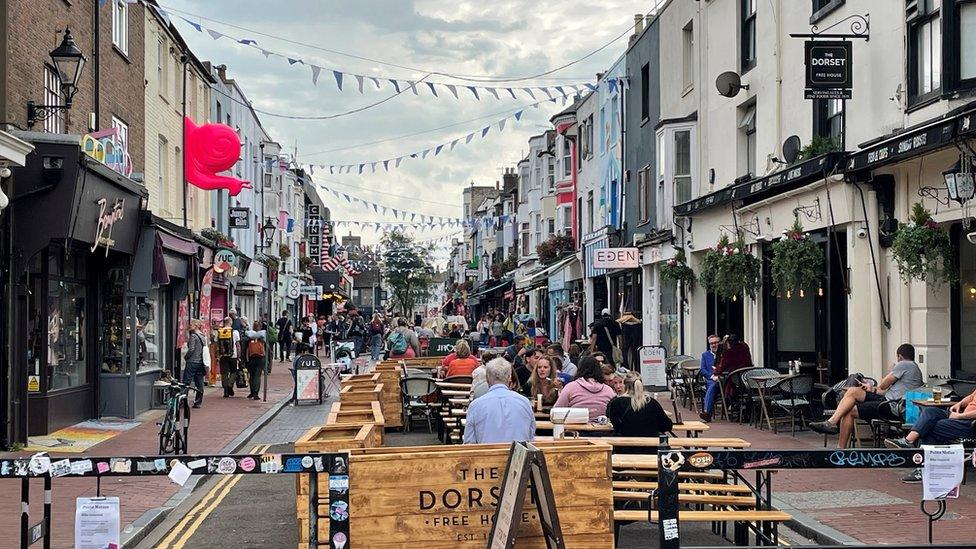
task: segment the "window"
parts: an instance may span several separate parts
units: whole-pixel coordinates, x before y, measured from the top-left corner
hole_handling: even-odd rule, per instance
[[[976,2],[969,1],[961,2],[957,0],[955,36],[959,39],[958,55],[954,57],[959,60],[959,79],[964,80],[976,78]]]
[[[756,4],[757,0],[740,0],[741,14],[740,30],[741,50],[740,64],[742,72],[745,72],[756,65]]]
[[[641,120],[646,122],[649,118],[650,108],[650,85],[649,64],[645,63],[641,69]]]
[[[49,289],[47,301],[48,321],[47,337],[48,341],[48,371],[47,387],[52,391],[85,385],[88,383],[87,338],[87,288],[85,283],[51,278],[48,284]]]
[[[166,138],[161,135],[158,138],[157,148],[158,168],[158,184],[160,204],[161,208],[165,211],[169,211],[169,168],[168,145]]]
[[[168,74],[166,64],[167,54],[166,43],[163,38],[159,38],[157,45],[157,82],[159,95],[164,98],[167,96],[168,85],[167,74]]]
[[[521,255],[524,257],[531,255],[530,253],[531,241],[530,243],[529,223],[521,223],[521,228],[520,237],[522,246],[521,247]]]
[[[674,166],[673,170],[674,192],[674,204],[680,204],[691,200],[693,195],[691,168],[691,134],[690,130],[674,131]]]
[[[738,127],[739,131],[740,173],[744,173],[752,176],[756,174],[756,106],[753,104],[739,109],[741,117]]]
[[[824,18],[845,3],[845,0],[812,0],[812,13],[810,19],[810,24],[814,24]]]
[[[536,246],[542,242],[542,223],[540,214],[536,213],[534,217],[535,239]]]
[[[594,131],[593,133],[594,123],[593,114],[590,114],[586,119],[586,125],[587,129],[586,136],[586,144],[587,158],[592,157],[593,151],[593,139]]]
[[[941,88],[941,45],[942,41],[940,15],[938,4],[939,0],[908,0],[906,15],[909,37],[908,43],[909,53],[908,71],[909,103],[916,103],[929,97]]]
[[[570,139],[565,136],[563,138],[563,155],[562,160],[563,166],[562,175],[564,178],[572,176],[572,144]]]
[[[650,215],[650,203],[651,185],[649,180],[650,176],[650,167],[646,166],[638,171],[638,188],[637,188],[639,204],[639,222],[642,223],[649,221]]]
[[[945,53],[945,58],[948,64],[941,79],[943,93],[956,92],[976,88],[976,0],[943,0],[941,14],[944,32],[942,49]]]
[[[61,82],[58,73],[49,66],[44,66],[44,105],[63,105],[63,100]],[[57,109],[53,114],[43,121],[44,125],[44,131],[50,133],[64,133],[65,129],[64,110]]]
[[[128,4],[126,0],[113,0],[112,5],[112,42],[115,47],[124,54],[128,55]]]
[[[566,205],[562,206],[558,214],[561,220],[560,225],[560,231],[567,235],[571,235],[573,222],[572,215],[572,208],[570,203]]]
[[[689,21],[682,31],[683,81],[683,88],[687,90],[693,87],[694,83],[695,62],[693,22]]]
[[[549,218],[548,221],[548,232],[547,234],[551,236],[551,235],[555,234],[556,231],[555,220],[554,218]]]
[[[586,208],[587,222],[587,228],[586,232],[589,233],[594,230],[594,221],[596,213],[594,207],[594,193],[591,189],[587,194]]]
[[[532,183],[531,188],[541,188],[542,183],[541,174],[541,168],[540,164],[541,160],[536,159],[533,173],[533,179]]]
[[[829,100],[815,100],[813,105],[814,111],[814,135],[818,137],[828,137],[832,139],[839,149],[843,141],[843,118],[844,114],[843,110],[844,102],[838,99],[831,99]]]
[[[128,152],[128,140],[129,130],[128,125],[118,118],[114,116],[111,117],[112,128],[116,130],[116,134],[114,140],[115,145],[120,149],[119,162],[121,164]]]

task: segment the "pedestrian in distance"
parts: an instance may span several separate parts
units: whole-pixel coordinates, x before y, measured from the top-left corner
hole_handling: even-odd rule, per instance
[[[473,400],[469,406],[467,414],[467,422],[463,438],[464,444],[499,443],[509,443],[517,441],[532,441],[535,435],[536,421],[529,400],[524,396],[508,388],[513,376],[511,365],[501,357],[489,362],[485,367],[485,376],[489,389],[485,394]]]
[[[369,340],[371,351],[371,358],[373,362],[377,362],[382,354],[383,348],[383,339],[385,332],[385,327],[379,314],[380,313],[374,313],[369,328]]]
[[[267,357],[267,347],[266,343],[267,335],[266,330],[262,330],[262,323],[255,320],[252,330],[246,332],[247,339],[246,354],[246,367],[249,379],[250,391],[247,398],[255,400],[260,400],[259,393],[264,372],[265,361]]]
[[[234,396],[234,387],[238,371],[238,363],[240,340],[240,333],[233,329],[233,321],[229,316],[223,319],[222,326],[217,329],[216,338],[218,349],[218,356],[223,396],[225,398]]]
[[[279,335],[278,343],[279,359],[283,361],[290,361],[291,352],[292,334],[294,326],[286,311],[282,311],[281,317],[275,322],[278,329]]]
[[[184,356],[185,365],[182,382],[187,385],[192,385],[197,389],[194,399],[193,408],[200,408],[203,400],[204,379],[207,373],[204,354],[209,355],[209,349],[202,333],[202,321],[198,319],[191,319],[190,323],[187,350]]]

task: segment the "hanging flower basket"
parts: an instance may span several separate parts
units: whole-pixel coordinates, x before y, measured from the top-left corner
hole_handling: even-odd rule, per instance
[[[734,300],[740,295],[748,295],[754,298],[761,285],[761,261],[746,251],[744,242],[740,235],[734,243],[729,241],[728,237],[723,236],[715,248],[708,251],[703,259],[699,280],[705,288],[722,298]]]
[[[772,244],[772,251],[771,270],[775,291],[790,298],[793,292],[798,292],[802,298],[804,290],[811,290],[820,286],[825,267],[823,251],[820,246],[806,235],[798,219],[792,227],[783,233],[782,239]]]
[[[952,248],[947,231],[932,219],[930,213],[919,203],[914,203],[910,221],[899,225],[893,240],[892,249],[899,273],[904,281],[917,280],[924,281],[935,286],[955,282],[958,276],[953,266],[952,255]]]
[[[661,270],[661,278],[668,281],[673,281],[681,284],[689,290],[693,290],[695,279],[695,273],[687,264],[687,260],[684,250],[679,249],[675,257],[667,261]]]

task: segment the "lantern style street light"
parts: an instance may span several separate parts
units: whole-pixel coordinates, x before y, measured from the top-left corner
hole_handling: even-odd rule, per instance
[[[972,159],[965,156],[960,156],[960,158],[950,169],[943,172],[943,175],[950,199],[955,201],[961,205],[972,199],[976,193],[976,180],[974,177]]]
[[[63,103],[52,105],[37,105],[32,101],[28,101],[27,106],[28,111],[27,118],[28,128],[32,128],[36,121],[46,119],[58,112],[69,110],[72,104],[73,97],[77,93],[80,76],[86,61],[86,57],[75,43],[69,28],[66,28],[60,45],[49,54],[58,75]]]

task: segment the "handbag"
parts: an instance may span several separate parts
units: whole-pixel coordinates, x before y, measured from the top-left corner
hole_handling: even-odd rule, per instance
[[[613,339],[610,335],[609,330],[604,326],[604,330],[607,337],[611,344],[612,348],[612,360],[615,365],[620,365],[623,361],[623,355],[621,350],[615,343]]]
[[[197,333],[197,337],[199,337],[201,342],[202,348],[202,361],[206,371],[209,371],[211,364],[211,351],[210,347],[207,343],[206,339],[201,335]]]

